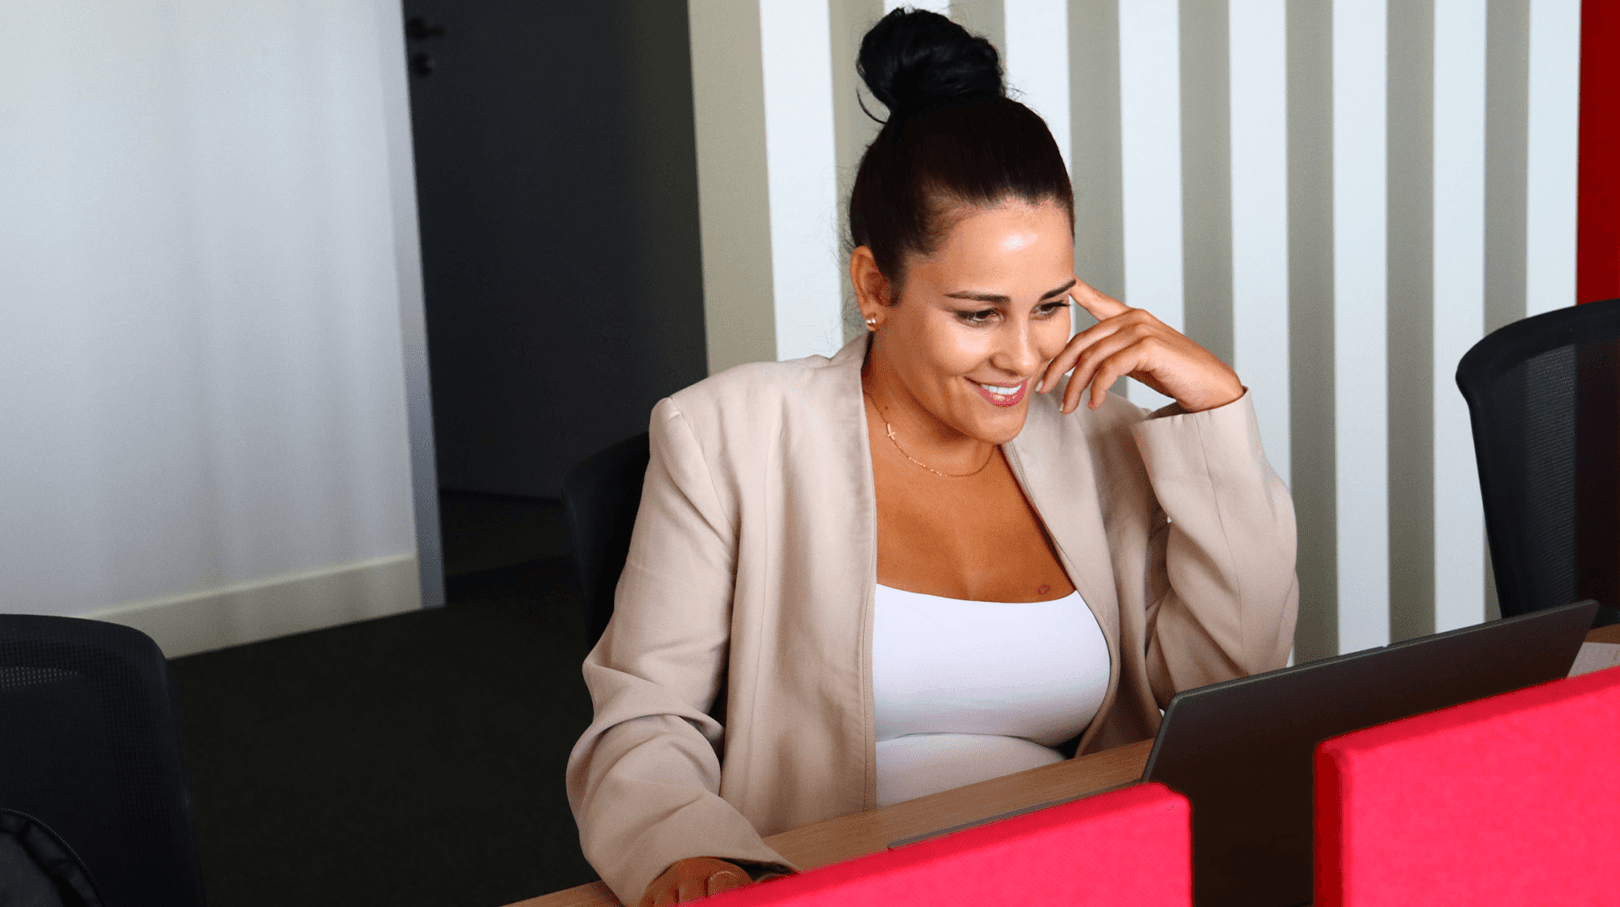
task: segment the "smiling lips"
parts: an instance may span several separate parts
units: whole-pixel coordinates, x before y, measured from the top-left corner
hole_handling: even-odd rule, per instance
[[[986,400],[999,407],[1009,407],[1017,405],[1024,399],[1028,386],[1028,379],[1013,386],[1000,386],[983,384],[978,382],[972,382]]]

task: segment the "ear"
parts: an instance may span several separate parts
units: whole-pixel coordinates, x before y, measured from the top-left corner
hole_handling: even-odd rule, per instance
[[[869,246],[860,246],[852,251],[849,263],[851,282],[862,319],[876,317],[880,321],[885,317],[882,311],[892,304],[892,289],[890,283],[878,267]]]

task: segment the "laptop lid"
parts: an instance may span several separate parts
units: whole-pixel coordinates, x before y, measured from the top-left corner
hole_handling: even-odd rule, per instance
[[[1257,907],[1292,907],[1310,902],[1313,894],[1312,759],[1317,743],[1348,732],[1562,677],[1568,672],[1597,611],[1590,600],[1180,692],[1171,700],[1142,776],[1187,796],[1192,805],[1194,902],[1201,907],[1235,904]]]

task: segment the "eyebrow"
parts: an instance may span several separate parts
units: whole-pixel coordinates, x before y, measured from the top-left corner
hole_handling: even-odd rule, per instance
[[[1010,304],[1010,298],[1004,295],[984,293],[977,293],[969,291],[961,291],[943,294],[949,298],[971,300],[995,304]],[[1065,293],[1074,287],[1077,283],[1077,279],[1072,279],[1063,285],[1043,294],[1040,299],[1045,300]]]

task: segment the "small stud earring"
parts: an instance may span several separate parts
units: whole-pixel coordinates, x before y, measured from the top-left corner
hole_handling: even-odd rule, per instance
[[[865,320],[866,325],[870,331],[876,331],[877,327],[877,321],[875,316],[868,316]]]

